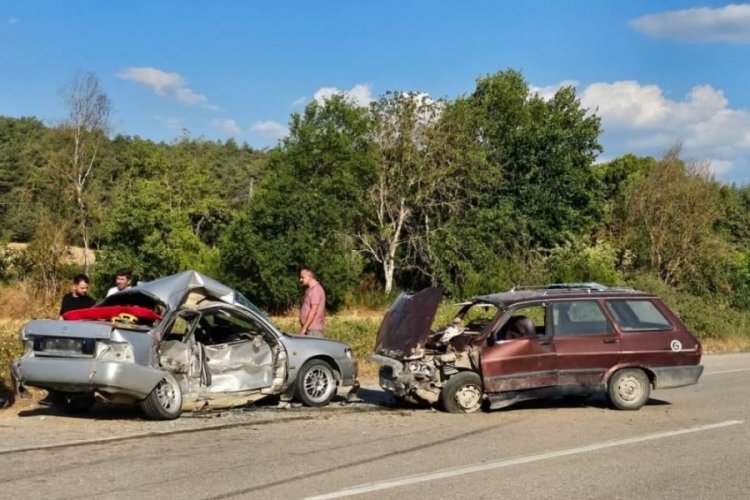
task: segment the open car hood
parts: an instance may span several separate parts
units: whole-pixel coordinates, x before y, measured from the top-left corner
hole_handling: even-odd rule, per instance
[[[419,345],[424,343],[430,333],[430,328],[442,296],[442,288],[432,287],[423,290],[413,295],[402,293],[394,302],[386,313],[378,331],[375,349],[376,354],[396,358],[407,356]]]

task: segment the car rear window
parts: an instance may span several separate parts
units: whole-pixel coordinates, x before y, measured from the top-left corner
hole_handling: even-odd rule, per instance
[[[650,300],[626,300],[608,300],[606,303],[609,310],[622,331],[641,331],[664,330],[672,330],[673,326],[669,321]]]

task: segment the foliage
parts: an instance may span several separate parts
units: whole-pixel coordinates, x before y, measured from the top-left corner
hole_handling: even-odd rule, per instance
[[[194,212],[181,206],[184,193],[167,181],[143,180],[136,183],[130,195],[121,199],[113,211],[108,225],[107,236],[109,243],[100,253],[97,271],[100,275],[113,276],[116,269],[129,266],[140,279],[151,279],[187,269],[192,269],[215,275],[218,270],[218,251],[201,240],[191,225],[191,216]]]
[[[550,282],[562,283],[569,282],[595,282],[611,286],[623,284],[624,278],[617,268],[617,252],[609,243],[600,240],[589,246],[585,241],[579,239],[567,242],[563,245],[555,247],[545,261],[545,267]]]
[[[315,102],[309,104],[302,115],[293,115],[289,137],[285,139],[280,149],[268,155],[268,174],[259,184],[248,206],[227,228],[221,244],[223,273],[228,281],[274,311],[285,310],[300,299],[297,271],[304,266],[313,268],[327,292],[327,300],[334,309],[342,303],[346,292],[356,283],[362,270],[362,259],[356,254],[353,234],[362,222],[366,193],[376,178],[372,149],[372,123],[366,110],[357,107],[342,96],[333,96],[322,104]]]
[[[750,304],[750,187],[719,184],[708,174],[703,163],[682,161],[678,146],[659,159],[626,155],[598,165],[600,123],[595,113],[582,108],[573,88],[563,88],[548,100],[531,91],[521,72],[510,70],[480,77],[471,91],[455,99],[433,101],[420,92],[389,92],[365,109],[339,95],[309,104],[302,113],[291,115],[289,136],[273,149],[260,151],[234,141],[210,141],[184,133],[171,143],[159,143],[136,137],[106,135],[106,112],[86,126],[74,114],[51,128],[33,117],[0,119],[0,239],[30,243],[26,251],[0,254],[0,280],[25,281],[44,304],[56,303],[76,266],[69,265],[69,245],[88,244],[98,252],[93,284],[105,288],[117,268],[131,266],[139,279],[148,279],[193,267],[246,291],[257,304],[274,311],[289,310],[301,296],[296,274],[302,265],[317,271],[333,310],[344,304],[379,309],[390,303],[392,290],[416,290],[429,285],[442,285],[451,300],[525,284],[559,281],[642,282],[672,298],[694,327],[710,339],[724,339],[741,329]],[[104,95],[94,75],[80,75],[78,100],[68,101],[69,111],[82,110]],[[374,326],[341,325],[367,337]],[[710,309],[703,317],[694,311]]]
[[[674,285],[685,285],[700,278],[705,265],[712,259],[717,245],[714,228],[720,216],[720,203],[718,187],[697,164],[685,164],[679,157],[679,148],[672,148],[660,162],[629,187],[622,220],[618,222],[624,246],[632,250],[641,265],[655,273],[667,283]]]
[[[594,160],[601,149],[598,140],[601,120],[581,106],[573,88],[561,88],[549,101],[531,92],[521,73],[509,70],[478,79],[475,91],[467,97],[458,100],[459,105],[464,99],[473,113],[474,122],[470,132],[481,142],[496,180],[489,187],[496,189],[496,199],[513,208],[513,224],[519,224],[524,232],[528,232],[532,244],[547,248],[564,240],[566,234],[579,234],[588,229],[598,220],[601,195],[601,189],[592,167]]]

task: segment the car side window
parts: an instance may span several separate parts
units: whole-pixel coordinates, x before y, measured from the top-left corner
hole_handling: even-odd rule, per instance
[[[555,336],[574,336],[597,335],[612,333],[613,329],[611,324],[596,300],[576,300],[572,301],[556,302],[552,304],[554,332]]]
[[[616,300],[606,300],[607,307],[618,324],[621,330],[625,332],[636,331],[672,330],[673,326],[669,321],[653,303],[650,299],[638,299],[632,300],[618,299]]]
[[[204,313],[200,321],[196,336],[198,341],[206,345],[216,345],[251,340],[264,333],[264,328],[256,321],[252,318],[222,309],[216,309]]]
[[[510,340],[520,338],[539,337],[543,337],[548,333],[546,327],[546,309],[544,305],[536,305],[516,309],[512,311],[512,314],[501,327],[497,334],[497,340]]]

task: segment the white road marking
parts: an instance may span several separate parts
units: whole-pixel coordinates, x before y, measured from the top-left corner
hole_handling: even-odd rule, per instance
[[[720,428],[745,423],[741,420],[731,420],[722,422],[693,427],[655,433],[616,440],[602,442],[574,448],[490,462],[438,471],[360,485],[350,488],[307,498],[306,500],[321,500],[337,498],[374,492],[436,480],[474,473],[481,472],[534,462],[568,456],[621,446]]]
[[[750,371],[750,368],[739,368],[741,369],[736,369],[720,371],[710,372],[704,373],[703,376],[730,373],[749,371]]]

